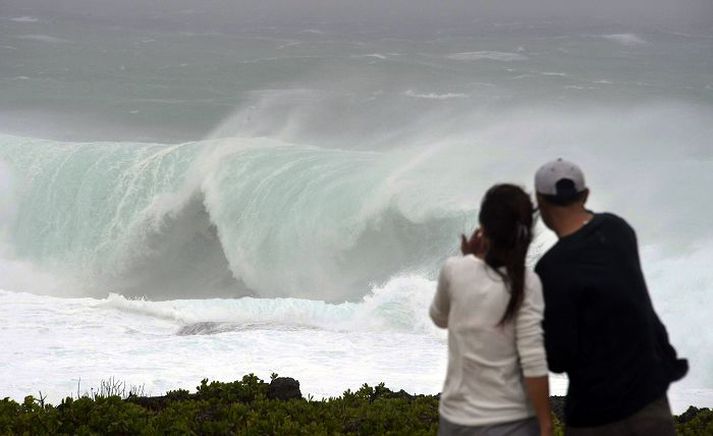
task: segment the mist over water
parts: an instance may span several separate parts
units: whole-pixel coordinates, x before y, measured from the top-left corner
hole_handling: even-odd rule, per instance
[[[55,370],[43,383],[52,383],[53,396],[71,393],[78,376],[94,379],[116,375],[163,390],[196,382],[205,376],[231,378],[248,371],[301,373],[313,391],[332,396],[353,385],[319,384],[321,373],[339,378],[338,367],[361,367],[349,381],[357,385],[376,377],[419,392],[437,392],[446,363],[444,337],[429,324],[426,313],[440,262],[457,249],[458,234],[473,227],[481,194],[493,183],[509,181],[531,188],[533,173],[542,162],[561,156],[582,164],[592,191],[590,207],[623,215],[636,228],[653,302],[680,353],[691,360],[692,371],[675,394],[682,408],[713,388],[711,337],[697,333],[711,326],[705,304],[713,287],[708,265],[713,252],[712,211],[704,205],[713,176],[713,31],[706,17],[707,4],[691,1],[674,14],[663,2],[646,8],[647,23],[635,19],[636,2],[605,12],[587,7],[564,9],[555,1],[542,11],[527,7],[518,15],[506,6],[486,9],[457,4],[428,20],[427,14],[397,2],[387,11],[378,5],[339,8],[306,2],[303,11],[246,3],[242,16],[220,1],[205,11],[192,4],[166,6],[137,1],[138,13],[115,3],[85,5],[77,0],[64,5],[9,1],[0,8],[0,279],[4,334],[14,354],[0,360],[1,384],[18,398],[36,389],[34,374],[52,360]],[[117,350],[102,354],[96,366],[78,362],[78,352],[95,352],[108,340]],[[542,227],[532,251],[533,263],[555,238]],[[389,349],[408,350],[408,359],[383,359]],[[98,339],[73,348],[90,334]],[[309,342],[317,334],[324,340],[322,346]],[[285,353],[286,344],[301,344]]]

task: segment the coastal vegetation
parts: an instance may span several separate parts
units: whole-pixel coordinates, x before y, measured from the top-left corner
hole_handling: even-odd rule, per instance
[[[56,435],[60,434],[93,435],[165,435],[172,434],[219,435],[358,435],[384,434],[399,435],[436,435],[438,424],[438,395],[412,395],[403,391],[394,392],[381,384],[374,386],[364,385],[355,391],[347,390],[341,396],[316,400],[310,396],[303,398],[296,380],[273,374],[269,383],[250,373],[237,381],[227,383],[203,380],[194,393],[184,390],[177,390],[158,397],[138,396],[135,389],[126,390],[114,380],[105,383],[97,390],[79,397],[63,399],[59,405],[47,404],[43,396],[27,396],[21,404],[8,398],[0,400],[0,434]],[[676,418],[677,432],[682,435],[713,435],[713,410],[691,408]],[[561,412],[562,397],[552,397],[556,424],[556,434],[564,434],[558,416]]]

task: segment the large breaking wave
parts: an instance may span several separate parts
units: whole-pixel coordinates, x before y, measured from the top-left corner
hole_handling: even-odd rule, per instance
[[[105,296],[111,293],[160,299],[251,296],[308,298],[329,302],[358,301],[374,287],[400,275],[417,274],[431,279],[441,260],[457,248],[457,235],[472,226],[480,194],[492,183],[506,181],[530,185],[532,172],[543,160],[564,155],[582,163],[593,187],[592,208],[616,211],[631,221],[641,236],[642,245],[658,245],[675,257],[688,253],[693,243],[709,240],[708,215],[686,213],[692,198],[703,198],[710,175],[711,150],[705,140],[711,112],[708,106],[666,104],[610,110],[583,107],[575,114],[548,109],[515,109],[502,113],[464,112],[459,118],[428,116],[429,122],[395,127],[395,133],[383,139],[389,146],[350,144],[348,136],[338,143],[344,148],[311,145],[305,134],[262,136],[252,131],[244,137],[229,121],[219,129],[221,138],[178,144],[115,142],[73,143],[0,135],[0,175],[12,189],[2,189],[1,255],[15,259],[0,266],[15,271],[2,275],[5,289],[43,291],[47,282],[71,294]],[[29,278],[44,285],[39,289],[7,282],[7,277]],[[257,117],[268,121],[272,106],[266,105]],[[533,253],[549,242],[540,236]],[[298,106],[290,111],[303,114],[311,109]],[[46,280],[38,280],[45,274],[57,276]]]
[[[455,234],[465,228],[465,213],[441,208],[419,211],[400,200],[394,172],[401,163],[383,153],[335,150],[289,144],[262,138],[213,140],[175,145],[115,143],[66,143],[7,136],[0,137],[0,156],[14,171],[18,206],[8,238],[16,256],[76,280],[71,286],[87,292],[146,296],[153,299],[217,296],[286,296],[338,301],[359,299],[372,284],[384,281],[397,272],[429,270],[452,248]]]
[[[349,330],[359,328],[424,332],[429,329],[425,310],[433,290],[432,277],[442,258],[456,250],[457,234],[471,227],[480,195],[493,182],[510,181],[530,186],[532,172],[543,160],[562,155],[582,163],[592,189],[592,209],[616,211],[632,223],[640,238],[643,264],[653,300],[682,355],[691,358],[692,382],[710,386],[710,360],[706,336],[689,334],[707,323],[703,302],[710,292],[711,277],[706,268],[711,254],[710,209],[702,203],[712,184],[711,111],[709,106],[668,104],[612,110],[581,109],[575,114],[543,109],[469,115],[444,123],[433,122],[389,138],[394,145],[370,151],[309,146],[305,140],[237,136],[173,145],[118,142],[70,143],[0,135],[0,232],[1,236],[0,289],[40,291],[60,287],[61,293],[106,297],[101,304],[119,310],[178,321],[181,334],[215,333],[260,324]],[[535,255],[554,237],[544,231],[535,243]],[[192,299],[186,302],[140,300],[131,296],[146,296],[148,300]],[[212,300],[206,297],[271,297]]]

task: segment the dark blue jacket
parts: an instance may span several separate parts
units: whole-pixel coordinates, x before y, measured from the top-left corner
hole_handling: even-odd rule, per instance
[[[566,424],[573,427],[586,427],[607,424],[630,416],[665,394],[670,383],[683,377],[688,369],[687,361],[676,357],[676,352],[669,342],[666,330],[654,311],[641,268],[635,231],[623,220],[613,214],[595,214],[591,221],[574,234],[562,238],[539,261],[535,269],[542,281],[545,302],[544,329],[548,364],[551,371],[568,375],[569,385],[565,407]]]

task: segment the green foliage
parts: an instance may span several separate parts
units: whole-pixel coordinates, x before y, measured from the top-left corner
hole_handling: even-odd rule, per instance
[[[298,399],[286,401],[267,399],[269,384],[250,374],[238,381],[227,383],[203,380],[194,394],[184,390],[172,391],[161,397],[141,397],[131,396],[123,400],[120,396],[68,398],[55,407],[29,395],[21,404],[7,398],[0,401],[0,435],[134,435],[368,435],[375,434],[398,435],[433,435],[437,433],[438,421],[438,398],[434,396],[410,395],[403,391],[393,392],[381,384],[372,387],[365,384],[354,392],[347,390],[342,396],[318,401]],[[692,409],[677,418],[677,432],[682,435],[713,435],[713,412],[707,409]],[[555,418],[555,435],[563,435],[563,427]]]
[[[203,379],[197,389],[197,398],[202,399],[206,399],[215,402],[240,402],[249,403],[259,399],[266,398],[269,384],[264,382],[252,373],[244,376],[240,382],[224,383],[214,381],[209,383],[207,379]]]
[[[681,415],[675,418],[676,424],[676,431],[678,435],[687,436],[713,435],[713,411],[707,408],[699,409],[691,406],[688,410]]]

